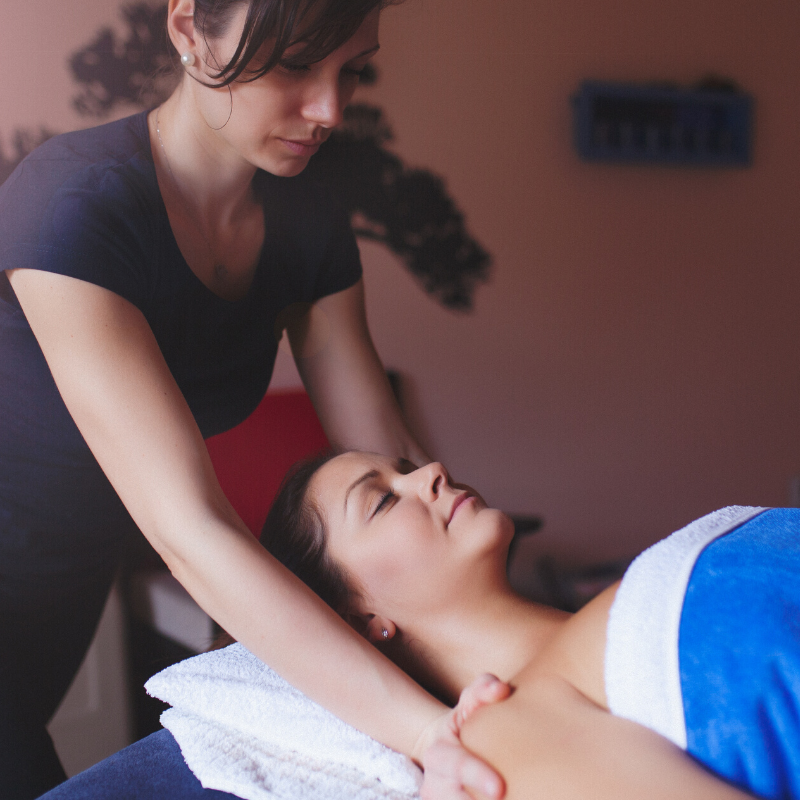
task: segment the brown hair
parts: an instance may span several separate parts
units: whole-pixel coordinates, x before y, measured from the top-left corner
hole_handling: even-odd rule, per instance
[[[272,505],[261,532],[260,541],[263,546],[339,614],[344,615],[352,606],[353,599],[359,595],[345,569],[332,560],[327,548],[327,533],[324,519],[308,493],[310,481],[321,467],[336,456],[337,452],[329,451],[295,464],[288,472]]]
[[[294,465],[287,474],[269,512],[260,537],[261,544],[349,623],[353,624],[355,618],[351,613],[360,594],[357,587],[346,570],[331,559],[327,546],[327,532],[324,518],[308,493],[310,482],[319,469],[339,453],[328,451]],[[380,644],[382,652],[430,692],[445,702],[451,702],[454,698],[449,698],[429,660],[419,646],[414,646],[399,630],[390,642]],[[216,646],[221,648],[234,640],[229,637],[218,641]]]
[[[398,3],[403,0],[195,0],[194,23],[206,43],[225,34],[237,8],[246,3],[248,7],[244,28],[233,56],[212,75],[217,87],[226,86],[237,80],[248,82],[259,78],[281,63],[291,66],[305,65],[321,61],[351,38],[369,13],[375,9]],[[268,56],[255,62],[266,42],[273,43]],[[302,43],[302,47],[290,56],[284,57],[285,50],[294,43]]]
[[[332,560],[327,550],[327,533],[324,520],[319,511],[308,496],[309,483],[319,469],[339,453],[329,450],[298,462],[289,469],[274,500],[262,529],[259,540],[266,550],[298,577],[324,601],[343,617],[351,607],[351,603],[358,593],[345,570]],[[223,629],[216,638],[210,649],[217,650],[237,641]]]

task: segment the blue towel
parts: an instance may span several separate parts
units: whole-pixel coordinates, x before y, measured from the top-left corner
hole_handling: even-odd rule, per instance
[[[731,507],[703,517],[648,549],[631,564],[618,590],[609,615],[605,663],[606,694],[611,712],[646,726],[665,736],[719,776],[747,791],[763,797],[800,800],[800,509],[771,509]]]
[[[772,509],[709,544],[696,561],[685,596],[679,634],[680,676],[687,736],[687,751],[714,771],[740,787],[767,798],[800,798],[800,509]]]
[[[767,798],[800,800],[800,509],[733,509],[710,515],[654,546],[632,565],[624,579],[610,616],[606,674],[611,711],[648,725],[672,739],[711,770],[745,790]],[[46,795],[47,800],[120,800],[234,798],[229,794],[203,788],[184,763],[177,743],[164,730],[120,752]],[[664,603],[664,587],[670,571],[680,593],[672,641],[665,641],[665,632],[673,631],[671,603]],[[671,702],[660,703],[658,692],[677,695],[680,720],[676,726]],[[658,663],[665,674],[641,676]],[[655,640],[653,648],[638,640],[650,636]],[[673,672],[678,676],[674,693],[670,688]]]

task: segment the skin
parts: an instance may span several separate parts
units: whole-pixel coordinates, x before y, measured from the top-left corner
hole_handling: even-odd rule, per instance
[[[278,176],[291,177],[301,173],[318,147],[342,121],[343,111],[358,84],[358,75],[378,49],[379,11],[372,11],[352,38],[323,61],[304,68],[278,67],[254,82],[234,82],[230,87],[212,88],[202,84],[214,83],[213,73],[233,55],[246,14],[246,5],[240,6],[225,37],[207,43],[194,29],[192,0],[173,0],[169,7],[168,32],[178,53],[194,55],[195,65],[186,68],[184,80],[162,107],[148,116],[152,148],[160,186],[180,248],[197,274],[209,288],[231,299],[238,299],[249,287],[264,237],[263,215],[252,190],[252,179],[259,168]],[[209,255],[209,247],[215,253],[224,253],[228,279],[219,283],[213,274],[214,260]],[[156,131],[157,118],[163,144],[161,148]]]
[[[346,570],[358,589],[347,618],[368,638],[452,698],[486,669],[512,684],[514,694],[505,702],[479,709],[463,727],[463,742],[497,768],[506,780],[509,798],[683,798],[742,798],[748,796],[711,775],[673,744],[648,729],[610,714],[604,690],[603,669],[608,615],[619,584],[610,587],[574,616],[525,600],[514,593],[506,579],[506,553],[514,529],[506,515],[488,507],[476,492],[452,482],[442,465],[434,462],[418,469],[399,460],[368,453],[346,453],[325,464],[310,481],[308,498],[326,522],[328,552]]]
[[[224,628],[308,695],[366,733],[426,764],[426,797],[465,798],[461,785],[481,786],[500,797],[503,785],[493,772],[463,750],[457,740],[461,718],[434,699],[360,637],[288,571],[263,550],[238,517],[219,487],[202,436],[141,312],[124,299],[100,287],[76,279],[33,270],[8,271],[9,280],[45,356],[63,400],[97,460],[140,529],[201,607]],[[158,180],[176,240],[190,268],[209,289],[232,301],[248,291],[265,234],[263,218],[252,193],[252,179],[259,167],[288,178],[301,172],[314,150],[290,144],[302,140],[323,141],[338,123],[354,90],[357,72],[377,49],[378,13],[370,14],[350,41],[308,70],[276,70],[251,83],[235,83],[230,90],[205,87],[195,78],[208,79],[208,68],[234,49],[244,19],[241,12],[221,40],[205,43],[194,29],[192,0],[170,0],[167,30],[178,52],[196,56],[175,92],[148,120]],[[285,322],[298,368],[331,443],[338,446],[363,448],[419,461],[427,460],[405,425],[368,332],[364,310],[363,287],[361,283],[293,313]],[[467,695],[466,709],[502,696],[506,689],[485,681]],[[316,667],[327,658],[352,665],[346,682]],[[219,253],[224,253],[224,272],[213,269]]]

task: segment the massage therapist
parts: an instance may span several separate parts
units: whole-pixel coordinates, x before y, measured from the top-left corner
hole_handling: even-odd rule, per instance
[[[459,748],[457,718],[385,659],[260,546],[233,510],[218,485],[203,439],[241,423],[257,405],[268,387],[277,348],[275,331],[285,327],[303,380],[332,444],[427,462],[402,420],[367,330],[359,256],[347,217],[326,190],[301,175],[309,160],[337,125],[365,66],[378,49],[378,22],[383,0],[169,0],[167,29],[183,70],[178,87],[164,104],[147,113],[52,139],[26,158],[0,189],[0,784],[4,798],[33,798],[65,778],[45,727],[71,682],[95,630],[128,532],[138,526],[201,607],[224,628],[301,690],[364,732],[426,763],[427,797],[464,798],[462,782],[499,796],[501,784],[493,772]],[[327,663],[352,665],[346,682],[320,666]],[[505,691],[492,685],[471,702],[489,700]]]

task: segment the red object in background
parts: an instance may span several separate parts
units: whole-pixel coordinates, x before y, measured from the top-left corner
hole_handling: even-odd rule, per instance
[[[206,442],[214,468],[224,493],[249,529],[258,537],[272,502],[289,467],[298,460],[325,449],[329,444],[309,397],[304,390],[268,392],[255,411],[242,423],[229,431],[210,438]]]

